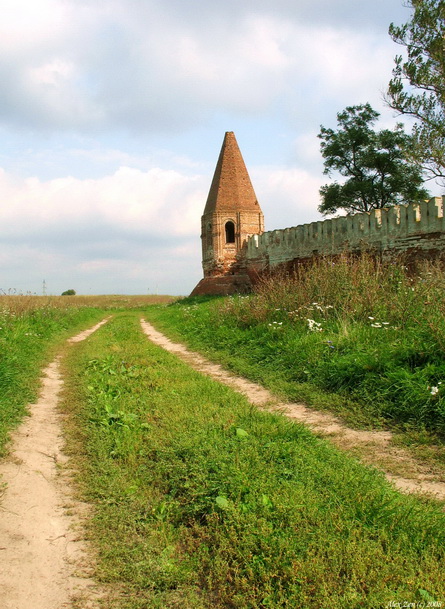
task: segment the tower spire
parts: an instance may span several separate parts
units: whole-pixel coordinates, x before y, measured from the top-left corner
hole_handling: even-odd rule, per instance
[[[264,217],[258,202],[245,164],[233,132],[226,132],[216,167],[202,218],[202,261],[204,278],[195,288],[191,294],[228,294],[236,292],[249,291],[250,281],[245,268],[245,258],[248,236],[264,233]]]
[[[204,210],[204,214],[220,211],[249,211],[256,212],[261,211],[245,164],[235,136],[234,132],[226,132],[212,181],[206,205]]]

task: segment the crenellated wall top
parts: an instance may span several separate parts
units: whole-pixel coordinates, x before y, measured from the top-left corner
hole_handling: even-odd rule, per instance
[[[444,202],[443,197],[434,197],[428,201],[401,205],[348,215],[272,231],[250,237],[247,246],[247,259],[257,259],[266,255],[270,264],[277,264],[289,258],[305,257],[318,254],[336,254],[346,249],[362,249],[371,248],[388,249],[396,246],[398,241],[418,236],[433,235],[441,232],[445,238]]]

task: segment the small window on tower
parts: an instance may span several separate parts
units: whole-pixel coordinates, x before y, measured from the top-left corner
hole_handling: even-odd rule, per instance
[[[233,222],[232,221],[228,221],[225,225],[225,229],[226,243],[235,243],[235,226]]]

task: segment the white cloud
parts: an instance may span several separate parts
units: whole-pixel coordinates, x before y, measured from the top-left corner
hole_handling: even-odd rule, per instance
[[[272,3],[262,2],[256,11],[253,4],[242,8],[211,3],[200,11],[177,4],[161,6],[152,1],[96,3],[50,0],[19,1],[17,10],[10,1],[2,0],[10,7],[2,16],[0,30],[0,70],[5,94],[0,105],[0,116],[47,129],[80,129],[98,131],[110,126],[136,131],[154,132],[189,127],[211,116],[212,112],[261,113],[267,112],[280,96],[286,95],[288,106],[297,103],[310,112],[312,98],[321,95],[327,100],[356,96],[358,91],[367,99],[376,82],[386,83],[384,66],[389,60],[390,39],[385,32],[353,31],[346,24],[339,30],[314,17],[313,22],[299,18],[307,8],[303,2],[294,7],[291,3],[281,2],[279,11],[272,11]],[[331,14],[341,10],[343,3],[330,7]],[[185,10],[194,14],[194,19],[184,18]]]
[[[114,173],[103,178],[82,180],[70,177],[45,181],[33,178],[17,181],[4,171],[0,171],[0,198],[9,204],[0,208],[0,223],[3,228],[0,243],[0,263],[14,275],[26,276],[34,286],[43,277],[63,291],[66,276],[72,278],[87,291],[91,282],[102,291],[113,290],[116,281],[134,293],[141,290],[141,283],[156,283],[158,290],[185,293],[191,290],[200,277],[200,220],[210,184],[209,177],[200,175],[188,176],[175,171],[153,168],[146,171],[129,167],[121,167]],[[269,229],[278,228],[313,220],[317,203],[319,181],[304,170],[270,167],[253,167],[250,171]],[[17,287],[10,278],[10,286]]]
[[[66,5],[58,0],[0,0],[0,10],[2,17],[0,24],[0,45],[12,48],[25,48],[31,43],[41,42],[46,44],[48,38],[53,36],[64,22],[66,13]]]
[[[18,180],[0,170],[0,199],[9,203],[0,207],[0,222],[2,229],[0,240],[0,263],[3,267],[2,280],[19,289],[33,290],[44,276],[61,290],[66,276],[76,279],[82,286],[92,281],[94,286],[101,286],[100,291],[113,290],[112,286],[118,283],[131,291],[140,291],[141,283],[154,282],[164,291],[188,293],[199,279],[200,273],[199,233],[200,219],[206,196],[202,175],[186,176],[174,171],[155,168],[146,171],[123,166],[113,174],[99,179],[78,180],[72,177],[43,181],[36,178]],[[27,277],[28,286],[17,285],[16,275]]]
[[[253,183],[261,207],[265,216],[266,231],[293,226],[313,221],[321,217],[317,210],[320,199],[319,194],[320,180],[304,170],[296,168],[263,167],[254,169],[251,173]]]
[[[390,20],[404,22],[401,0],[377,0],[361,4],[353,0],[233,0],[200,2],[137,0],[0,0],[0,81],[0,126],[2,138],[0,181],[0,220],[0,261],[4,286],[35,290],[45,277],[51,290],[138,291],[156,283],[160,291],[188,292],[200,277],[200,219],[219,150],[209,150],[210,142],[221,141],[226,130],[242,131],[242,153],[259,165],[248,167],[269,228],[282,228],[316,219],[320,185],[324,182],[317,134],[320,124],[336,128],[336,114],[348,105],[370,101],[379,111],[381,92],[390,75],[394,50],[386,31]]]
[[[204,198],[203,181],[200,176],[188,177],[175,171],[153,168],[145,172],[129,167],[121,167],[112,175],[97,179],[80,180],[72,177],[61,178],[43,182],[36,178],[29,178],[17,184],[2,170],[0,174],[0,198],[9,202],[0,208],[0,222],[3,227],[3,237],[44,234],[71,233],[73,240],[78,232],[94,224],[100,234],[102,226],[124,235],[140,235],[149,238],[152,234],[162,240],[177,236],[189,236],[196,234]]]

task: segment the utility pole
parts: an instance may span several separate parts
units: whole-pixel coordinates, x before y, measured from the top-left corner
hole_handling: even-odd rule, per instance
[[[42,290],[43,296],[46,296],[46,282],[44,278],[43,283]]]

